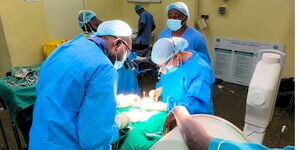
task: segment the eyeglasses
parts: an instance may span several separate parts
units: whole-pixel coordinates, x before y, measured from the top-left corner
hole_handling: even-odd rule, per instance
[[[159,67],[159,72],[163,73],[163,74],[167,73],[167,71],[166,67],[172,59],[174,57],[172,57],[168,60],[167,61],[164,65],[160,66]]]
[[[125,45],[127,54],[129,54],[131,50],[132,49],[128,46],[127,42],[115,36],[109,35],[109,37],[112,37],[118,40],[116,44],[117,45],[119,46],[121,44]]]
[[[126,41],[119,39],[120,42],[124,45],[125,45],[127,54],[129,54],[131,50]],[[118,44],[118,43],[117,42],[117,44]]]

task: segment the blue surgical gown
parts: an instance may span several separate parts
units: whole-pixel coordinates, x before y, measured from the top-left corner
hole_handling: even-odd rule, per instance
[[[37,99],[34,106],[32,126],[30,132],[30,139],[29,148],[33,150],[68,150],[95,149],[99,150],[110,149],[110,145],[118,136],[118,131],[117,126],[114,120],[116,112],[116,103],[115,99],[116,91],[117,72],[107,57],[100,48],[90,41],[86,39],[83,35],[80,35],[57,48],[46,60],[41,67],[37,88]]]
[[[207,114],[213,114],[212,90],[213,86],[215,80],[213,72],[210,65],[200,57],[198,53],[193,51],[193,55],[180,66],[175,72],[164,74],[163,73],[160,80],[155,87],[162,87],[162,101],[167,102],[168,106],[168,112],[174,107],[180,105],[185,106],[189,112],[189,113],[194,114],[204,113]]]
[[[260,144],[252,143],[238,143],[231,141],[227,140],[223,142],[220,147],[219,150],[292,150],[296,149],[292,146],[287,146],[282,149],[276,149],[278,148],[273,149],[267,148],[267,147]],[[210,142],[210,144],[208,150],[217,150],[219,145],[224,139],[216,138]]]
[[[191,27],[188,27],[185,31],[181,37],[187,40],[189,45],[188,46],[185,50],[190,51],[190,50],[193,51],[193,50],[199,52],[199,55],[209,64],[211,63],[210,56],[209,58],[208,52],[207,43],[205,38],[200,32],[195,29]],[[159,40],[161,38],[171,38],[172,36],[172,31],[168,28],[160,32],[159,36]]]
[[[135,70],[126,69],[123,64],[123,66],[118,70],[119,77],[118,79],[118,83],[117,94],[133,94],[140,95],[140,92],[137,77],[137,71]]]

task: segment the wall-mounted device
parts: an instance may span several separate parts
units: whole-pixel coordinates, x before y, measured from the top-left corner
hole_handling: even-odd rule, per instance
[[[222,15],[224,15],[226,12],[226,7],[223,6],[218,8],[218,13]]]

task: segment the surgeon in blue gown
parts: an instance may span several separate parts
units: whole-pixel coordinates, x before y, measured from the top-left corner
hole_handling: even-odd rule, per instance
[[[277,148],[273,149],[269,148],[263,145],[255,143],[239,143],[232,141],[219,138],[215,138],[210,136],[206,131],[202,125],[190,115],[186,108],[182,106],[176,106],[170,112],[164,125],[164,131],[166,132],[171,131],[177,125],[179,129],[183,139],[190,150],[282,150]],[[287,146],[282,149],[283,150],[293,150],[296,148],[293,146]]]
[[[160,80],[157,84],[157,88],[162,87],[162,93],[161,97],[163,102],[167,102],[167,111],[170,111],[174,107],[180,105],[186,107],[188,111],[192,114],[197,114],[202,113],[209,114],[213,114],[212,90],[215,79],[211,66],[196,52],[190,51],[183,51],[189,45],[185,39],[177,37],[170,38],[164,38],[160,39],[154,44],[151,57],[152,61],[158,65],[162,74]]]
[[[208,54],[207,43],[205,37],[198,31],[192,27],[187,26],[187,21],[190,15],[189,12],[188,8],[186,4],[182,2],[176,2],[169,4],[166,9],[168,17],[167,24],[168,28],[167,28],[160,32],[159,37],[160,38],[180,37],[185,39],[187,40],[189,45],[186,49],[187,51],[192,50],[198,52],[201,57],[209,64],[211,63],[210,58]]]
[[[90,39],[86,39],[82,34],[70,41],[60,46],[46,59],[41,68],[37,88],[37,99],[34,106],[32,126],[30,132],[29,149],[36,150],[71,150],[92,149],[103,150],[110,149],[110,145],[118,136],[118,130],[121,126],[120,121],[121,115],[116,116],[116,97],[117,81],[118,75],[116,70],[122,66],[131,48],[132,42],[130,38],[132,31],[128,24],[119,20],[113,20],[111,21],[106,21],[99,25],[96,33]]]
[[[140,91],[137,78],[138,73],[137,64],[136,64],[135,68],[127,67],[128,65],[125,67],[126,64],[132,64],[133,60],[135,59],[135,55],[134,52],[131,52],[126,60],[130,60],[130,62],[125,62],[125,63],[122,67],[118,69],[118,76],[119,74],[118,83],[117,94],[135,94],[140,95]],[[79,12],[78,19],[78,24],[79,26],[83,31],[86,35],[91,35],[96,31],[98,26],[102,23],[102,21],[98,19],[96,15],[93,11],[89,10],[82,10]]]

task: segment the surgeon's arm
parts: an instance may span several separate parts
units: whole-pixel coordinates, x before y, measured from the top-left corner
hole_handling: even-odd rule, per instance
[[[207,134],[205,130],[201,125],[201,124],[192,118],[187,110],[184,106],[177,106],[172,109],[172,110],[167,118],[164,128],[164,130],[168,130],[169,131],[175,127],[174,123],[172,126],[172,115],[174,115],[176,120],[175,119],[175,123],[177,122],[180,132],[185,142],[190,150],[207,150],[209,145],[209,144],[213,138]],[[167,127],[172,127],[170,128]]]
[[[170,111],[173,107],[181,105],[181,106],[185,106],[189,112],[189,113],[193,114],[198,113],[213,114],[213,110],[211,98],[211,87],[213,82],[209,81],[209,77],[204,76],[205,74],[206,73],[199,75],[187,79],[189,83],[187,87],[187,92],[184,98],[178,100],[173,97],[169,97],[168,102],[168,111]]]
[[[84,149],[93,149],[97,148],[106,147],[110,145],[118,136],[118,130],[117,126],[115,122],[116,106],[115,95],[115,90],[117,74],[113,67],[109,66],[102,66],[101,69],[99,68],[94,72],[92,77],[87,81],[85,91],[85,98],[81,106],[79,114],[79,119],[73,121],[78,121],[78,134],[80,146]]]
[[[212,94],[212,90],[211,89],[213,85],[214,81],[214,76],[211,76],[211,72],[207,72],[211,70],[205,70],[203,69],[201,74],[197,75],[196,77],[192,79],[188,88],[187,97],[187,98],[191,100],[190,103],[189,112],[192,112],[193,114],[198,113],[213,114]]]

